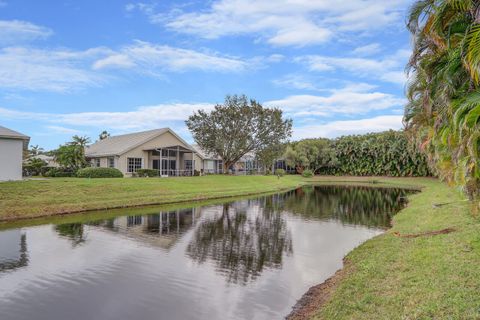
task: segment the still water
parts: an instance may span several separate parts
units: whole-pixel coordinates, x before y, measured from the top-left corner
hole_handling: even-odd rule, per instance
[[[150,214],[135,215],[126,210],[123,216],[105,218],[96,214],[92,220],[65,224],[51,224],[0,231],[0,320],[26,319],[70,319],[281,319],[287,315],[295,303],[310,286],[323,282],[341,267],[344,255],[366,240],[381,233],[389,225],[391,216],[403,207],[406,190],[364,187],[310,186],[285,193],[213,205],[193,206],[172,210],[152,209]]]

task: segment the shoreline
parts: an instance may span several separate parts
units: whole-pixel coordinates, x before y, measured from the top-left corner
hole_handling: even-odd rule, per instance
[[[284,318],[287,320],[302,320],[311,319],[318,311],[318,309],[322,308],[328,301],[340,282],[341,282],[347,271],[346,266],[347,262],[344,257],[342,268],[338,269],[334,274],[321,283],[310,287],[295,304],[292,308],[292,311]]]
[[[234,199],[240,197],[250,197],[258,195],[259,196],[280,192],[286,192],[303,186],[306,184],[299,184],[298,186],[281,188],[275,190],[260,192],[254,192],[234,194],[234,195],[198,197],[194,198],[175,201],[165,201],[145,203],[137,204],[102,207],[74,210],[60,211],[32,217],[24,216],[26,217],[10,217],[6,218],[0,217],[0,223],[6,224],[10,222],[18,222],[43,218],[68,216],[69,215],[86,213],[92,213],[98,211],[125,209],[145,208],[166,205],[177,205],[191,203],[214,200],[223,200]]]

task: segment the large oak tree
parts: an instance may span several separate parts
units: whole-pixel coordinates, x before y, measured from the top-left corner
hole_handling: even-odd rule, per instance
[[[239,161],[241,157],[250,152],[257,153],[283,143],[291,136],[292,124],[292,119],[283,119],[281,110],[277,108],[266,108],[256,101],[248,98],[244,95],[234,95],[225,97],[224,104],[215,106],[213,111],[209,112],[201,110],[189,117],[186,124],[191,132],[196,143],[205,151],[219,156],[223,160],[224,172],[228,171],[229,167]]]

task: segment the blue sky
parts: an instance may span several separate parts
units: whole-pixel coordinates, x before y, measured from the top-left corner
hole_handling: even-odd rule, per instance
[[[404,102],[405,65],[408,59],[410,47],[409,35],[405,28],[405,14],[412,1],[352,0],[346,1],[316,0],[276,0],[150,1],[143,2],[86,0],[76,1],[0,0],[0,124],[31,136],[31,142],[50,150],[69,140],[73,134],[86,135],[95,140],[103,129],[115,134],[169,126],[190,142],[191,138],[183,121],[197,109],[211,109],[215,103],[222,103],[226,94],[245,94],[269,106],[279,106],[294,122],[293,139],[309,137],[333,137],[341,135],[400,128]]]

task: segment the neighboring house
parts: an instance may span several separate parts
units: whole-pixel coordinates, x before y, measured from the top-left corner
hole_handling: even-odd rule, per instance
[[[47,167],[53,168],[57,168],[61,166],[56,162],[54,157],[49,155],[41,154],[39,155],[34,156],[31,158],[39,159],[44,161],[47,163]]]
[[[196,156],[198,162],[199,160],[202,164],[201,167],[201,171],[206,174],[219,174],[223,173],[223,162],[221,158],[212,154],[206,152],[196,144],[191,146],[196,152]]]
[[[284,159],[277,159],[274,164],[273,168],[274,170],[281,169],[285,170],[288,173],[293,174],[297,173],[296,168],[288,166],[286,160]]]
[[[98,141],[87,147],[85,153],[92,166],[97,167],[110,167],[119,169],[125,176],[132,176],[138,169],[157,169],[162,176],[189,176],[194,174],[194,170],[200,172],[203,168],[203,157],[196,155],[196,151],[170,128],[158,129],[110,137]]]
[[[7,128],[0,126],[0,181],[13,180],[22,180],[23,151],[27,149],[30,138],[27,136]]]
[[[192,176],[196,171],[200,174],[223,174],[223,162],[220,157],[206,152],[197,145],[191,145],[186,142],[170,128],[158,129],[116,136],[111,136],[103,140],[99,140],[86,148],[85,154],[92,167],[110,167],[119,169],[126,176],[132,176],[138,169],[151,169],[158,170],[161,176]],[[228,169],[230,173],[239,174],[246,174],[263,172],[265,168],[257,160],[254,153],[248,153]]]

